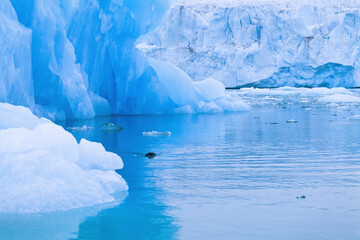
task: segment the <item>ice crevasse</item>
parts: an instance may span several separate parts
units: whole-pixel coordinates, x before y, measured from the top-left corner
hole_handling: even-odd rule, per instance
[[[139,45],[148,57],[170,62],[181,68],[193,79],[197,81],[206,78],[214,78],[221,81],[228,87],[246,86],[259,87],[279,87],[283,86],[298,87],[360,87],[360,13],[359,2],[355,0],[344,1],[340,0],[329,1],[325,0],[312,1],[308,0],[257,0],[253,1],[219,0],[181,0],[169,11],[164,22],[156,29],[143,38]]]
[[[224,94],[217,98],[220,105],[198,93],[193,83],[185,73],[168,63],[157,61],[155,68],[136,46],[136,40],[142,35],[154,30],[170,7],[169,0],[146,0],[142,1],[120,0],[0,0],[0,101],[28,107],[37,115],[53,119],[91,118],[98,115],[191,112],[209,112],[243,110],[247,108],[238,97]],[[176,100],[173,89],[187,102],[192,103],[186,105]],[[162,74],[169,66],[178,75]],[[211,91],[217,85],[211,84],[206,87]]]

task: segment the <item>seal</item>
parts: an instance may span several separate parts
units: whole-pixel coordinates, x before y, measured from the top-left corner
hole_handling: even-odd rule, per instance
[[[157,155],[153,152],[149,152],[145,154],[145,157],[150,158],[155,158]]]

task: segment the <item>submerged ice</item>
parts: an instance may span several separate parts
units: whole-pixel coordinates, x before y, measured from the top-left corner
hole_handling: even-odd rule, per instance
[[[221,81],[228,87],[245,86],[250,87],[279,87],[284,86],[301,87],[356,87],[360,85],[360,47],[359,42],[360,10],[357,1],[295,1],[295,3],[285,0],[275,1],[221,1],[217,0],[207,1],[191,1],[183,0],[171,9],[164,22],[154,31],[143,37],[139,47],[150,57],[170,62],[181,68],[195,80],[201,80],[211,77]]]

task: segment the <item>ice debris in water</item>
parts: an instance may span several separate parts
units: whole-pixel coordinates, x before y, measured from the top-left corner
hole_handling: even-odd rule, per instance
[[[298,121],[293,119],[289,120],[287,120],[287,123],[298,123]]]
[[[122,131],[124,128],[114,123],[104,123],[102,127],[102,130],[105,131]]]
[[[67,127],[66,129],[69,131],[84,131],[93,130],[93,127],[90,127],[85,125],[81,127]]]
[[[0,117],[0,213],[25,213],[46,212],[71,209],[113,202],[117,199],[113,195],[125,191],[129,188],[124,180],[115,170],[123,167],[122,159],[118,155],[106,151],[100,143],[94,143],[83,139],[79,144],[71,134],[49,120],[39,119],[31,113],[29,109],[0,102],[0,116],[14,116],[14,120],[8,117],[6,122]],[[23,121],[16,121],[19,117]]]
[[[145,136],[171,136],[172,133],[169,131],[160,132],[156,131],[151,131],[149,132],[143,132],[142,134]]]

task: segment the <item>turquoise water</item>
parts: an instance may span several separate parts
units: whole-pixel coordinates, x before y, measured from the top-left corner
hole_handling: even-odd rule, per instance
[[[297,240],[360,239],[360,120],[349,118],[358,112],[359,107],[328,109],[314,107],[310,109],[299,105],[272,107],[256,107],[250,112],[233,114],[193,115],[120,116],[62,123],[65,128],[86,125],[94,129],[86,131],[72,131],[77,140],[82,138],[103,143],[106,149],[118,153],[123,159],[125,167],[119,172],[129,184],[129,193],[116,203],[110,205],[59,213],[10,216],[0,216],[0,239],[140,239],[217,239],[221,240],[242,239],[246,240],[281,239],[293,239]],[[115,133],[103,132],[100,127],[108,121],[124,126],[124,131]],[[171,131],[173,135],[155,137],[143,136],[142,131]],[[150,150],[160,155],[153,159],[147,159],[142,155]],[[295,119],[296,123],[286,123]]]

